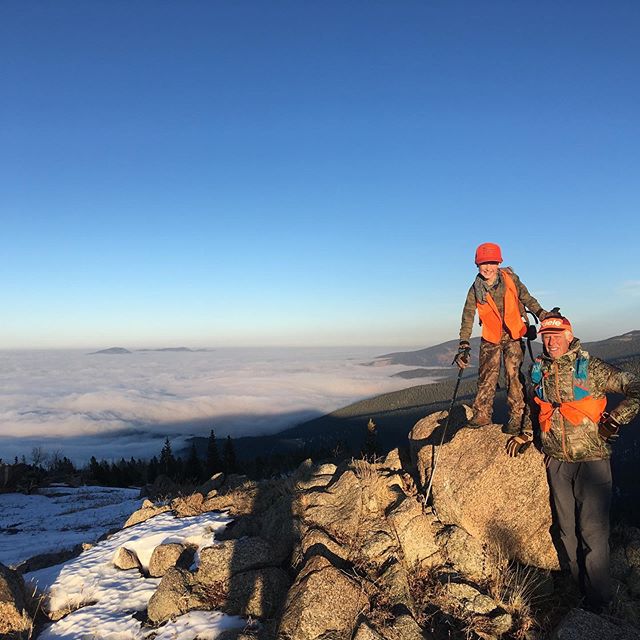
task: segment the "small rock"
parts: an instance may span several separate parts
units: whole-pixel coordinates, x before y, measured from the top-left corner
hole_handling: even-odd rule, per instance
[[[157,515],[172,510],[169,505],[156,506],[151,503],[151,506],[143,507],[132,514],[125,523],[123,528],[130,527],[145,521]]]
[[[154,577],[161,577],[167,572],[169,568],[174,567],[185,550],[185,546],[178,543],[168,543],[159,545],[153,550],[149,563],[148,570],[149,576]]]
[[[219,472],[212,475],[210,479],[205,482],[198,488],[198,492],[204,496],[208,496],[214,491],[218,492],[216,491],[223,486],[225,480],[225,476],[223,472]]]
[[[127,570],[135,568],[142,570],[141,564],[135,552],[125,547],[120,547],[117,551],[113,559],[113,563],[116,568],[123,570]]]
[[[381,464],[382,468],[398,471],[402,470],[402,465],[398,448],[395,448],[388,453],[385,458]]]
[[[484,595],[472,586],[461,583],[448,583],[444,587],[449,596],[455,599],[464,610],[472,613],[487,614],[495,610],[498,606],[496,602],[488,596]]]
[[[627,560],[630,566],[640,569],[640,539],[635,538],[625,546],[625,551]]]

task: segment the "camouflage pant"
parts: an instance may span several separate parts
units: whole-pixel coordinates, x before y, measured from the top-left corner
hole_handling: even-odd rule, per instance
[[[500,372],[501,356],[503,357],[507,389],[507,401],[510,417],[514,421],[521,421],[525,405],[524,378],[521,372],[521,367],[524,357],[524,344],[522,340],[513,340],[504,332],[499,344],[494,344],[483,339],[480,344],[477,392],[473,407],[474,415],[490,421],[493,409],[493,404]]]

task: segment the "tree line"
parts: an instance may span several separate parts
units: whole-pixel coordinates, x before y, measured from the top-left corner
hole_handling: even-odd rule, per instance
[[[92,456],[86,465],[79,467],[59,451],[48,452],[41,447],[33,447],[29,461],[24,455],[9,465],[0,458],[0,468],[9,471],[5,474],[14,478],[13,486],[29,491],[46,482],[70,482],[73,478],[83,484],[118,487],[151,485],[160,476],[167,477],[177,484],[200,484],[220,471],[226,474],[240,473],[257,480],[289,472],[306,459],[337,461],[350,458],[355,455],[372,460],[379,454],[377,439],[377,426],[370,420],[363,435],[361,448],[350,445],[348,438],[338,438],[321,446],[306,444],[294,451],[276,451],[262,454],[250,459],[238,459],[233,439],[229,435],[220,443],[212,429],[206,441],[206,446],[199,451],[194,440],[185,456],[174,454],[170,440],[167,436],[159,453],[150,459],[132,458],[109,461]],[[0,480],[0,489],[9,487]]]

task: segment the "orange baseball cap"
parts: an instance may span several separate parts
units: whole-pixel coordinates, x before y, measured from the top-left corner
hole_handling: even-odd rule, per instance
[[[500,246],[493,243],[483,243],[477,247],[475,254],[475,261],[476,265],[489,262],[496,262],[500,263],[503,261]]]
[[[540,334],[552,332],[559,332],[567,330],[573,334],[572,327],[568,319],[562,316],[552,316],[544,319],[541,323],[538,332]]]

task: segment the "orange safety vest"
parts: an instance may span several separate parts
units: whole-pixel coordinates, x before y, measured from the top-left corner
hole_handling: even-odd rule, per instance
[[[607,400],[606,397],[596,399],[591,396],[587,396],[579,400],[568,401],[560,403],[550,403],[543,400],[537,396],[534,396],[534,400],[540,407],[539,423],[542,431],[547,433],[551,428],[551,418],[556,408],[560,410],[561,415],[565,418],[573,425],[579,425],[585,416],[595,423],[598,423],[606,407]]]
[[[486,296],[486,302],[482,304],[476,303],[482,329],[482,338],[497,345],[501,340],[503,324],[505,325],[511,337],[515,340],[523,337],[526,333],[526,326],[521,316],[518,293],[514,281],[505,269],[499,269],[505,284],[504,307],[504,319],[502,318],[495,302],[488,292]]]

